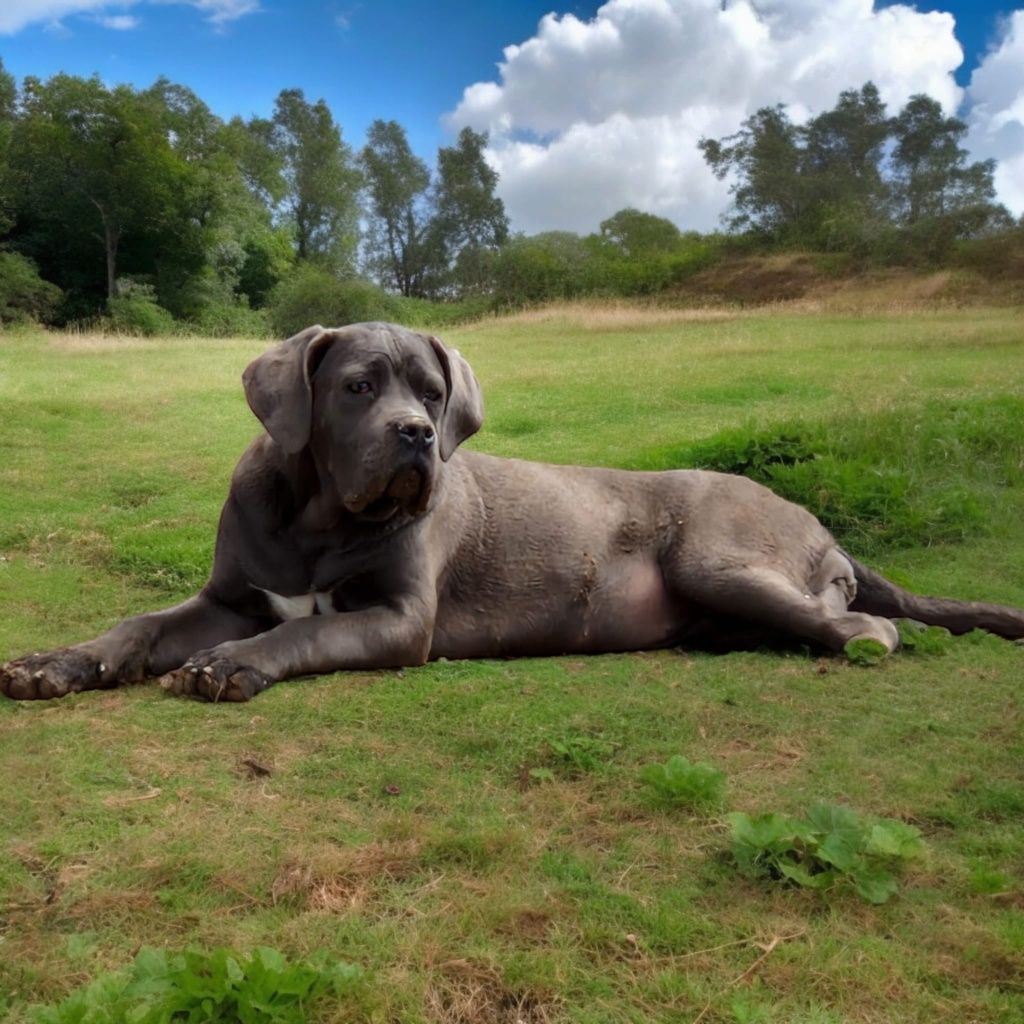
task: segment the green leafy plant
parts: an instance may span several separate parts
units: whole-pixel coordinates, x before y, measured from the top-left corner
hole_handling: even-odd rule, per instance
[[[300,1024],[308,1019],[308,1006],[328,994],[339,996],[350,992],[362,975],[357,966],[316,957],[304,962],[289,963],[280,952],[262,946],[246,958],[224,948],[205,953],[194,951],[176,953],[146,948],[139,952],[129,973],[105,973],[55,1006],[35,1009],[35,1020],[40,1024],[219,1024]]]
[[[728,815],[732,829],[734,857],[741,870],[751,875],[789,881],[803,887],[824,890],[850,885],[863,899],[876,904],[885,903],[898,889],[897,871],[908,861],[920,855],[924,847],[919,832],[911,826],[893,819],[866,820],[848,807],[818,804],[802,819],[773,812],[752,816],[740,812]]]
[[[663,764],[655,763],[647,765],[641,770],[640,779],[647,789],[652,802],[665,806],[678,807],[709,808],[721,805],[724,797],[725,775],[722,771],[707,763],[693,763],[681,755],[675,755]]]
[[[592,735],[584,733],[570,733],[547,741],[552,761],[565,774],[576,776],[594,772],[601,768],[614,753],[615,745],[601,735]]]

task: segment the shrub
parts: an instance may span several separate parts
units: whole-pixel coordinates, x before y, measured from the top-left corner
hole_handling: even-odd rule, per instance
[[[369,282],[356,279],[340,280],[325,270],[310,263],[299,267],[273,289],[268,305],[270,324],[276,335],[290,336],[315,323],[332,326],[368,321],[396,319],[398,309],[395,300],[379,287]]]
[[[118,280],[118,294],[108,300],[107,305],[108,313],[106,325],[113,331],[132,335],[153,336],[177,333],[177,324],[171,313],[156,302],[154,290],[150,285],[128,279]]]
[[[475,296],[456,301],[447,301],[443,302],[400,296],[395,296],[390,299],[394,305],[394,318],[397,322],[410,327],[429,329],[440,329],[480,320],[493,313],[493,303],[490,298],[483,296]]]
[[[0,324],[36,320],[46,323],[51,322],[62,297],[61,289],[41,278],[35,265],[31,260],[19,254],[8,252],[0,252]]]
[[[226,302],[211,304],[200,311],[189,320],[197,334],[210,337],[266,337],[271,333],[268,318],[264,311],[251,309],[244,301],[234,303]]]

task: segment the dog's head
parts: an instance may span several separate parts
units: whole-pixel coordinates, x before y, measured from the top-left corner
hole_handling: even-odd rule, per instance
[[[469,365],[456,350],[447,348],[436,338],[390,324],[364,323],[333,329],[313,326],[271,349],[252,362],[242,376],[248,403],[275,443],[287,454],[297,454],[308,446],[347,511],[364,518],[385,520],[401,511],[417,515],[427,509],[441,463],[447,461],[457,446],[480,428],[483,417],[482,395]]]

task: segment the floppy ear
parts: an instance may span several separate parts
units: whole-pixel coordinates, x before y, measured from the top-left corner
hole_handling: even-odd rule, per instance
[[[447,461],[458,445],[478,431],[483,421],[483,401],[480,386],[468,363],[456,349],[448,349],[435,336],[429,336],[428,340],[443,369],[447,392],[445,406],[439,426],[440,454],[442,460]]]
[[[273,347],[248,365],[242,376],[246,396],[249,406],[275,442],[288,454],[294,454],[302,450],[310,440],[312,404],[310,381],[315,367],[334,335],[318,324]]]

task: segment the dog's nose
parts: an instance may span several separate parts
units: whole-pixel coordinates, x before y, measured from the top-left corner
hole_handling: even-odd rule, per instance
[[[433,445],[436,439],[436,435],[430,423],[421,419],[411,419],[396,423],[398,432],[404,442],[414,449],[419,451],[427,449]]]

